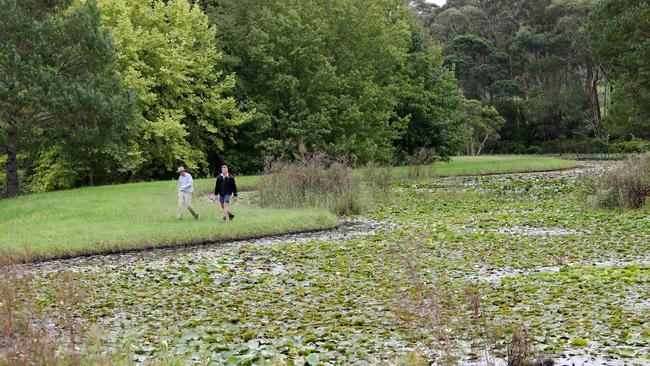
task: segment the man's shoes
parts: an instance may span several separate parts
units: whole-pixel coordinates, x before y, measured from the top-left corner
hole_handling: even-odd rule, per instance
[[[229,219],[232,220],[234,219],[235,215],[231,213],[227,214],[229,215]]]
[[[222,219],[224,222],[225,222],[227,218],[226,218],[225,214]]]
[[[199,220],[199,216],[197,213],[194,217],[195,220]]]

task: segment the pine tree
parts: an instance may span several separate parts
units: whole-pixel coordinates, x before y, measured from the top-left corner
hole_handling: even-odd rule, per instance
[[[100,28],[100,15],[94,1],[90,0],[82,5],[71,6],[71,0],[0,0],[0,150],[7,155],[7,195],[12,198],[20,193],[20,183],[18,177],[18,157],[21,152],[29,152],[32,157],[56,147],[58,152],[67,154],[87,163],[97,162],[105,152],[97,148],[112,140],[119,139],[122,125],[130,120],[134,102],[115,76],[112,67],[114,63],[114,53],[110,35]]]

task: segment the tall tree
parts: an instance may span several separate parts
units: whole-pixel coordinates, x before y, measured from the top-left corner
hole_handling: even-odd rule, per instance
[[[563,139],[587,136],[605,139],[608,134],[604,131],[601,120],[600,91],[603,85],[603,67],[590,53],[585,25],[589,10],[596,0],[549,0],[531,1],[509,0],[451,0],[434,15],[429,27],[435,38],[441,40],[445,49],[446,63],[455,65],[456,73],[466,97],[482,100],[496,106],[514,120],[507,120],[503,128],[516,130],[503,131],[504,138],[519,139],[527,144],[543,143],[549,139]]]
[[[650,138],[650,2],[643,0],[602,0],[595,5],[589,18],[588,30],[591,48],[597,58],[606,64],[610,72],[607,76],[613,83],[613,105],[610,111],[613,132],[623,137],[639,137]]]
[[[253,122],[266,138],[253,149],[261,155],[292,155],[301,142],[311,149],[324,150],[339,158],[356,158],[361,162],[373,160],[389,160],[393,151],[393,143],[402,133],[406,120],[396,115],[398,86],[403,77],[395,71],[403,62],[411,40],[407,19],[409,10],[405,2],[392,0],[375,1],[370,3],[358,0],[258,2],[250,0],[225,0],[221,1],[206,1],[206,6],[215,21],[222,29],[219,40],[226,53],[232,56],[232,70],[237,72],[239,97],[257,111]]]
[[[442,67],[442,52],[439,46],[435,45],[419,24],[412,24],[411,44],[402,71],[405,76],[399,95],[399,102],[396,113],[400,116],[408,116],[409,120],[407,128],[402,137],[398,142],[399,152],[411,155],[420,149],[434,149],[439,156],[447,156],[452,154],[461,137],[461,115],[464,99],[454,74],[451,70]]]
[[[93,0],[81,6],[70,8],[70,1],[62,0],[0,0],[0,148],[7,156],[7,195],[11,197],[18,195],[20,191],[17,156],[22,151],[29,152],[33,155],[57,145],[69,151],[81,146],[100,145],[108,140],[117,140],[120,127],[130,118],[133,103],[113,73],[114,53],[111,40],[108,34],[100,29],[100,15]],[[89,162],[94,159],[96,151],[88,151],[91,156],[85,156]]]
[[[490,90],[493,84],[498,81],[507,78],[506,67],[507,55],[497,49],[487,40],[479,36],[470,34],[454,36],[449,49],[450,54],[445,61],[447,65],[455,67],[460,83],[468,98],[483,99],[490,99],[491,95]]]
[[[119,72],[124,84],[138,94],[140,114],[130,127],[132,134],[124,144],[129,147],[132,158],[129,167],[131,174],[136,177],[163,178],[179,163],[205,173],[209,170],[208,161],[223,150],[224,144],[234,138],[237,127],[246,121],[247,115],[241,112],[234,98],[228,95],[234,87],[234,75],[225,73],[220,65],[222,55],[215,45],[216,27],[208,25],[208,19],[199,6],[193,6],[186,0],[156,0],[144,2],[125,0],[98,0],[103,15],[102,24],[110,30],[115,40]]]
[[[505,122],[504,118],[500,116],[494,107],[490,106],[483,106],[480,101],[476,100],[464,100],[463,122],[463,126],[466,148],[466,153],[471,156],[480,155],[486,144],[491,140],[496,140],[500,138],[498,131]]]

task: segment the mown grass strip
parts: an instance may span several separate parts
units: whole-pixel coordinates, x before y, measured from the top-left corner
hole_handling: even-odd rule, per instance
[[[438,177],[451,176],[478,175],[501,174],[512,173],[545,171],[567,169],[579,166],[579,162],[575,161],[543,156],[523,155],[487,155],[473,157],[467,156],[455,157],[449,162],[442,162],[438,163],[433,166],[433,175]],[[407,176],[408,170],[412,168],[408,166],[403,166],[394,168],[394,173],[395,177],[402,177]]]
[[[31,255],[37,259],[72,256],[85,254],[115,252],[126,250],[269,235],[282,233],[327,228],[336,225],[337,220],[335,216],[323,210],[300,210],[266,209],[235,206],[236,219],[225,224],[221,221],[222,213],[218,205],[200,201],[195,193],[193,204],[200,216],[198,222],[185,210],[183,222],[176,219],[176,181],[141,183],[96,187],[29,195],[0,201],[0,249],[16,253],[21,252],[28,246]]]

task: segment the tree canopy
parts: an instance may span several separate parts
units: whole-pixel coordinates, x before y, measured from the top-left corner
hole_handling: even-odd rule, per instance
[[[93,0],[81,6],[70,8],[70,1],[0,0],[2,18],[0,22],[0,65],[3,74],[0,80],[0,147],[7,155],[7,196],[16,196],[21,191],[18,176],[18,158],[21,153],[29,155],[36,177],[56,176],[56,183],[49,184],[47,188],[55,188],[100,171],[110,171],[120,165],[119,144],[123,130],[132,117],[133,101],[114,74],[114,50],[109,34],[99,26],[100,14]],[[43,166],[44,160],[48,162],[47,167]]]
[[[609,120],[612,132],[622,136],[650,138],[650,3],[642,0],[623,1],[619,0],[604,0],[597,3],[594,7],[589,18],[588,28],[589,32],[591,49],[597,58],[607,65],[608,76],[613,82],[613,104],[610,114]]]
[[[650,71],[648,43],[650,8],[646,1],[598,0],[450,0],[442,7],[424,1],[392,0],[294,0],[267,2],[248,0],[152,0],[141,3],[127,0],[0,0],[0,162],[5,165],[0,191],[5,195],[117,182],[173,177],[174,165],[182,164],[199,176],[214,174],[223,162],[233,166],[234,173],[260,172],[268,158],[295,160],[303,147],[352,164],[402,163],[423,151],[443,158],[458,153],[607,152],[617,148],[638,151],[639,138],[650,138]]]

